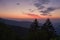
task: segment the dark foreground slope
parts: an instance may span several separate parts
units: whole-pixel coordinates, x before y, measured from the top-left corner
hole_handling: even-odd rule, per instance
[[[28,38],[28,34],[31,34],[29,33],[29,28],[26,28],[26,26],[29,27],[31,26],[31,22],[19,22],[19,21],[14,21],[14,20],[7,20],[7,19],[2,19],[2,18],[0,18],[0,40],[27,40],[26,38]],[[60,36],[58,36],[55,38],[58,40],[60,39]],[[58,31],[57,27],[55,30],[57,30],[56,32],[58,31],[59,33],[60,31]],[[33,35],[30,35],[30,36],[33,36]],[[24,26],[23,28],[22,26]],[[44,32],[43,34],[45,34]],[[40,24],[39,25],[40,25]],[[34,26],[35,27],[35,26]],[[60,30],[60,29],[59,30]],[[40,31],[39,31],[40,32]],[[33,33],[33,32],[32,32]],[[39,33],[40,34],[40,33]],[[44,35],[43,35],[44,36]],[[53,40],[53,39],[52,39]]]
[[[28,30],[29,29],[25,28],[19,26],[16,26],[8,25],[3,22],[0,22],[0,40],[20,40],[24,39],[28,32]]]

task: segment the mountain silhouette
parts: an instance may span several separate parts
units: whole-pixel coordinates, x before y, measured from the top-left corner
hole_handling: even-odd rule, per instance
[[[1,17],[0,21],[3,22],[8,25],[19,26],[25,27],[25,28],[29,28],[31,23],[33,22],[27,21],[17,21],[13,20],[3,19]],[[40,22],[39,25],[42,25]],[[26,26],[26,25],[27,25],[28,26]]]

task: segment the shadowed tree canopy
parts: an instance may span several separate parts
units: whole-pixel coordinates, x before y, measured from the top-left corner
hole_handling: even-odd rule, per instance
[[[38,28],[39,28],[37,19],[35,19],[31,25],[31,28],[35,30]]]
[[[52,38],[55,38],[56,36],[55,30],[49,18],[48,18],[44,24],[43,25],[42,29],[46,31],[48,35],[48,40]]]
[[[28,40],[38,40],[39,39],[38,34],[39,36],[38,31],[39,31],[38,28],[39,28],[37,19],[35,19],[31,25],[31,26],[29,30],[29,34],[27,35],[29,35]]]

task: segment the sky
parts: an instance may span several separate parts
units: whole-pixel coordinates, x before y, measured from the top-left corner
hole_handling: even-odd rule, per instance
[[[2,18],[6,18],[19,19],[33,19],[38,18],[36,19],[44,18],[42,19],[46,18],[50,18],[55,19],[53,18],[58,19],[60,19],[60,0],[0,0],[0,17]]]

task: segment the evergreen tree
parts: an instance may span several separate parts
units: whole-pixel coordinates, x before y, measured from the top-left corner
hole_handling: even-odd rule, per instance
[[[29,32],[29,36],[28,40],[38,40],[38,28],[39,28],[37,19],[35,19],[33,23],[31,25]]]
[[[38,26],[38,22],[36,18],[32,24],[31,23],[31,28],[29,29],[36,30],[38,30],[36,29],[40,26]]]
[[[48,38],[46,39],[50,40],[50,38],[55,38],[56,34],[55,35],[55,30],[51,22],[50,21],[49,17],[44,24],[42,28],[44,30],[45,30],[48,35],[47,36]]]

